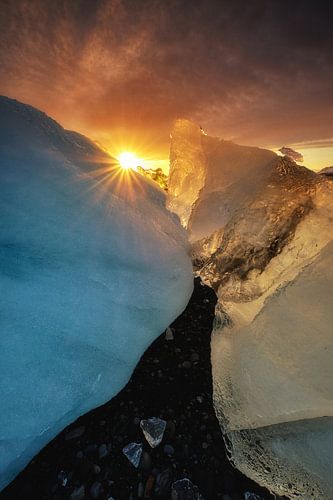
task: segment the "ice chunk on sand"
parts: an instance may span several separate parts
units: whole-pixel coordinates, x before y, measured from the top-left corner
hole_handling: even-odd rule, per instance
[[[165,209],[165,194],[139,174],[121,171],[113,160],[86,138],[66,130],[38,110],[7,98],[0,98],[0,208],[1,214],[0,279],[3,301],[0,347],[0,488],[4,487],[29,461],[38,451],[66,426],[82,414],[112,398],[127,382],[136,364],[147,347],[184,309],[192,292],[193,278],[185,234],[176,217]]]
[[[140,426],[147,441],[152,448],[154,448],[160,444],[163,438],[164,433],[166,426],[166,421],[163,420],[156,417],[152,417],[145,420],[141,420]]]
[[[125,455],[135,468],[138,468],[141,459],[143,448],[142,444],[140,443],[130,443],[124,447],[123,450],[124,455]]]
[[[190,234],[195,265],[200,276],[216,289],[218,296],[212,348],[212,361],[214,388],[214,405],[234,464],[247,475],[279,494],[291,498],[322,499],[333,498],[333,428],[332,329],[333,317],[331,299],[333,292],[333,177],[316,174],[288,159],[257,148],[246,148],[201,134],[199,128],[183,120],[174,127],[171,149],[170,206],[180,215]],[[198,149],[203,153],[199,158],[201,184],[194,192],[188,184],[195,175],[195,154]],[[184,164],[187,184],[180,189],[173,185],[173,175],[185,178],[182,172],[173,172]],[[187,151],[181,151],[186,142]]]

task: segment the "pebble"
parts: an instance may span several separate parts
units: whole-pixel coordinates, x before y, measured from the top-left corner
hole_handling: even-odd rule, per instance
[[[85,496],[85,487],[86,486],[82,485],[81,486],[75,489],[70,496],[70,500],[84,500]]]
[[[80,426],[80,427],[75,428],[70,431],[66,434],[65,439],[66,441],[77,438],[81,437],[84,433],[85,432],[85,428],[84,426]]]
[[[109,455],[109,451],[108,446],[104,443],[102,444],[101,444],[98,450],[98,455],[99,459],[102,459]]]
[[[168,444],[167,443],[164,447],[164,453],[167,455],[173,455],[175,450],[174,450],[173,446],[172,446]]]
[[[96,464],[94,464],[93,469],[94,473],[96,474],[100,474],[101,470],[100,466]]]
[[[68,480],[66,472],[62,470],[62,471],[59,472],[58,477],[58,481],[60,485],[65,487],[67,483]]]
[[[102,485],[101,483],[96,481],[96,482],[93,483],[90,489],[90,494],[93,499],[95,499],[99,498],[102,492]]]
[[[144,486],[142,482],[139,482],[138,486],[137,493],[138,498],[143,498],[144,494]]]
[[[182,364],[183,368],[188,369],[190,369],[192,365],[190,361],[184,361]]]
[[[152,465],[152,460],[148,452],[144,451],[142,455],[141,462],[140,466],[143,470],[148,471],[151,469]]]

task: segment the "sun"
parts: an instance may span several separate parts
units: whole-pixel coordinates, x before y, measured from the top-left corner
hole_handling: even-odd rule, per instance
[[[134,153],[128,152],[123,152],[118,156],[118,160],[121,167],[122,168],[126,170],[130,169],[135,170],[141,165],[141,161]]]

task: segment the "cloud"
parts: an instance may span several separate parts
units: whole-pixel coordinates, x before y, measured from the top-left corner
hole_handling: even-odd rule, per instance
[[[169,130],[173,119],[180,116],[195,119],[209,132],[242,142],[269,145],[291,144],[331,137],[333,117],[333,33],[330,26],[333,10],[329,2],[299,0],[272,2],[257,0],[249,2],[237,1],[170,0],[166,2],[154,0],[139,2],[132,0],[1,0],[0,29],[0,92],[35,105],[52,115],[63,124],[104,140],[109,136],[128,133],[166,153]]]

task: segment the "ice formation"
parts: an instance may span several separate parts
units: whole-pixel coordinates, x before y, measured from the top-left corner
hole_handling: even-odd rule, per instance
[[[1,279],[2,303],[0,353],[0,488],[4,487],[46,443],[80,415],[112,398],[127,382],[135,365],[146,348],[184,309],[192,291],[192,268],[186,241],[186,235],[177,218],[165,208],[165,194],[142,176],[134,172],[121,173],[108,156],[90,141],[79,134],[67,131],[38,110],[6,98],[0,98]]]
[[[333,337],[332,333],[333,311],[331,303],[333,291],[333,182],[331,177],[317,174],[291,161],[264,150],[240,146],[204,135],[198,126],[183,120],[176,123],[172,136],[171,153],[170,197],[169,206],[177,212],[187,227],[192,241],[194,263],[203,279],[214,287],[219,297],[212,341],[212,358],[215,408],[233,461],[238,468],[253,479],[279,494],[294,498],[325,500],[333,497]],[[201,185],[192,189],[189,183],[196,173],[195,155],[198,159]],[[183,192],[173,183],[173,178],[182,185],[182,175],[187,180]],[[186,138],[186,149],[181,152]]]
[[[160,444],[163,438],[164,433],[166,426],[166,421],[156,417],[151,417],[140,422],[140,426],[147,441],[152,448],[154,448]]]
[[[143,445],[140,443],[130,443],[123,448],[123,453],[132,464],[135,468],[138,468],[139,466],[143,450]]]

